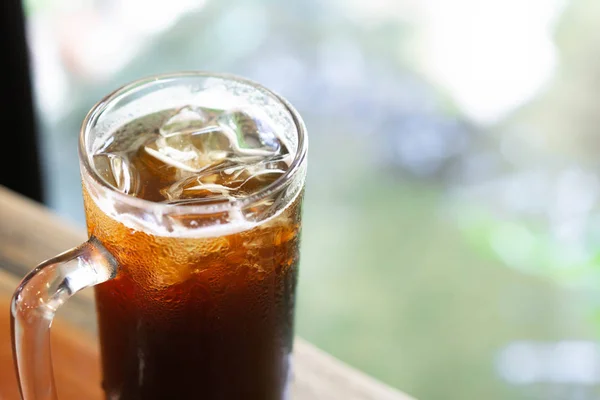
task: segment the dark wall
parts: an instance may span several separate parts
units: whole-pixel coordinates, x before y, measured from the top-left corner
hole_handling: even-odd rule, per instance
[[[21,0],[0,0],[0,69],[2,73],[0,84],[0,184],[38,201],[43,201],[43,197],[38,143],[32,97],[32,88],[28,48],[25,33],[25,20]]]

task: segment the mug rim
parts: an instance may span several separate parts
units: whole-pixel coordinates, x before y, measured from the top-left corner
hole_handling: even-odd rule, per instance
[[[79,137],[79,160],[87,176],[97,185],[104,190],[108,190],[118,201],[139,208],[162,212],[166,214],[176,213],[195,214],[219,213],[244,208],[262,200],[279,191],[292,181],[301,170],[306,158],[308,147],[308,141],[305,124],[297,110],[285,98],[255,81],[234,74],[205,71],[181,71],[151,75],[132,81],[119,87],[94,104],[86,115],[81,125]],[[225,81],[236,82],[247,85],[255,89],[262,91],[271,96],[283,106],[291,118],[297,133],[297,148],[292,162],[286,172],[274,181],[251,195],[240,199],[224,200],[220,202],[181,204],[172,204],[152,201],[126,194],[117,190],[102,179],[90,162],[89,154],[86,148],[87,139],[94,123],[100,115],[114,103],[131,92],[178,78],[217,78]]]

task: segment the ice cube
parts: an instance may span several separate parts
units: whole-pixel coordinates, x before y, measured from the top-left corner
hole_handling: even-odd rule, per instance
[[[183,179],[173,184],[167,188],[163,189],[162,193],[169,203],[180,203],[188,200],[209,199],[216,201],[234,198],[231,195],[232,189],[228,187],[218,183],[207,181],[202,181],[201,177],[197,176],[191,176]]]
[[[191,134],[191,142],[199,151],[207,155],[212,161],[220,161],[224,159],[234,152],[234,150],[230,138],[222,128],[215,126],[211,126],[201,130],[197,131]]]
[[[214,122],[216,116],[215,111],[191,106],[186,106],[177,110],[159,129],[159,134],[156,138],[145,145],[146,152],[167,165],[189,172],[198,172],[209,166],[226,158],[231,150],[230,140]]]
[[[198,107],[190,106],[186,106],[177,110],[159,129],[160,136],[168,137],[174,135],[180,135],[183,133],[191,133],[202,129],[206,127],[214,116],[210,111]]]
[[[243,159],[243,157],[271,157],[281,154],[287,154],[287,151],[278,138],[267,117],[259,109],[243,110],[238,109],[222,112],[217,118],[215,111],[190,106],[186,106],[177,110],[159,129],[160,135],[153,141],[146,145],[146,151],[151,155],[169,165],[190,172],[199,172],[228,158],[237,157],[243,163],[256,161],[252,159]]]
[[[170,203],[176,203],[196,201],[216,201],[231,200],[249,195],[268,185],[285,173],[289,166],[290,154],[273,129],[273,124],[260,109],[236,109],[223,111],[187,106],[179,109],[169,117],[144,147],[144,151],[159,163],[160,168],[164,165],[177,169],[168,182],[163,181],[159,190],[161,198]]]
[[[217,119],[217,123],[224,128],[224,132],[227,133],[234,148],[238,154],[251,155],[273,155],[280,154],[287,151],[279,139],[268,118],[263,112],[258,109],[252,109],[244,110],[238,109],[223,112]]]
[[[126,156],[116,153],[101,153],[93,156],[93,161],[96,169],[100,176],[109,184],[118,190],[126,194],[134,195],[138,192],[139,186],[139,178],[137,172],[128,160]]]
[[[287,165],[282,161],[280,156],[271,160],[263,160],[250,164],[243,161],[229,159],[219,164],[214,165],[193,176],[183,178],[163,190],[161,194],[170,202],[179,202],[190,199],[204,199],[219,200],[241,198],[251,194],[273,182],[285,173]]]
[[[262,188],[267,186],[272,183],[284,174],[285,174],[285,170],[271,169],[264,169],[266,170],[254,171],[236,188],[236,193],[238,196],[245,195],[249,195],[256,192]]]
[[[177,134],[172,133],[170,136],[160,136],[146,145],[145,150],[147,153],[168,165],[182,170],[196,173],[227,157],[228,151],[228,142],[219,131],[215,131],[214,126],[192,133],[188,131]]]

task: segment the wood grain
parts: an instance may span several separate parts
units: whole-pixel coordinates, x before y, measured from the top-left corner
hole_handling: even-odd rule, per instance
[[[10,350],[8,315],[8,300],[19,279],[29,270],[42,261],[79,244],[86,239],[85,233],[52,214],[49,210],[0,186],[0,400],[12,400],[18,398]],[[70,300],[60,311],[52,330],[52,344],[57,386],[61,400],[80,399],[101,399],[99,365],[92,291],[83,291]],[[411,398],[350,367],[301,339],[297,338],[294,351],[295,369],[292,398],[298,400],[410,400]]]

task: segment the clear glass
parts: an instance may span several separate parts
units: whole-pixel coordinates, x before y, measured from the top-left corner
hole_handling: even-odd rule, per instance
[[[184,72],[146,78],[120,88],[96,104],[84,120],[80,138],[80,162],[89,241],[38,266],[21,283],[14,295],[12,306],[13,345],[21,392],[24,399],[56,399],[49,345],[49,331],[55,310],[76,292],[95,284],[105,397],[113,399],[213,398],[230,399],[285,399],[289,380],[301,220],[301,207],[306,169],[307,140],[302,119],[288,102],[262,86],[239,77],[198,72]],[[118,128],[150,113],[191,105],[229,107],[233,105],[258,107],[268,115],[285,138],[294,158],[287,172],[269,185],[246,198],[227,201],[175,205],[148,201],[116,191],[97,174],[91,163],[92,153]]]

